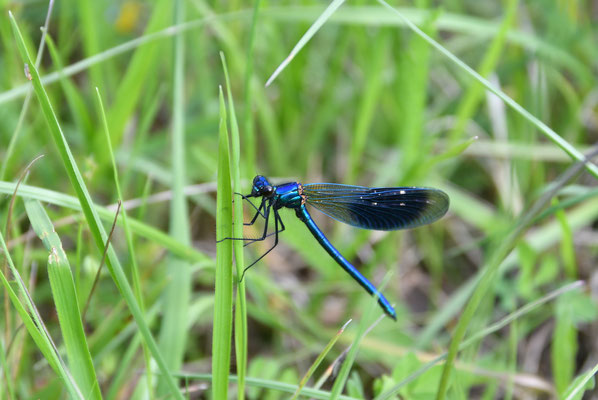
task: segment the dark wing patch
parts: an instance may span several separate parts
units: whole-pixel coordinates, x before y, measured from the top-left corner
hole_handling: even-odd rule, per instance
[[[325,214],[337,220],[360,228],[378,230],[394,230],[412,228],[431,223],[439,219],[447,212],[449,204],[448,195],[439,189],[412,187],[374,188],[348,185],[315,183],[303,185],[303,193],[306,197],[307,202]]]

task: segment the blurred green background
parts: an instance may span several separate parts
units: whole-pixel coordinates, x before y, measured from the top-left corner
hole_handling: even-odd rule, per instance
[[[117,225],[111,241],[142,313],[134,313],[120,283],[103,267],[94,292],[91,288],[102,259],[101,236],[78,204],[82,186],[68,179],[68,163],[51,133],[53,120],[27,79],[8,12],[12,12],[34,61],[49,8],[45,1],[2,2],[0,20],[0,223],[3,239],[25,286],[20,286],[4,255],[2,271],[17,294],[11,303],[6,294],[1,316],[0,398],[72,398],[79,387],[83,398],[166,398],[174,395],[152,358],[153,348],[134,322],[142,315],[170,371],[192,374],[176,382],[189,398],[217,398],[224,395],[211,387],[214,313],[234,318],[213,305],[216,258],[216,184],[219,160],[229,149],[218,145],[223,112],[218,86],[226,87],[220,52],[226,57],[232,97],[226,97],[226,132],[235,144],[233,115],[239,126],[240,161],[230,164],[240,174],[242,191],[248,194],[254,174],[267,175],[272,181],[331,182],[372,186],[430,186],[442,189],[452,198],[449,213],[435,224],[406,232],[369,232],[342,225],[314,211],[312,215],[336,247],[378,286],[391,271],[383,293],[397,307],[398,323],[385,318],[357,343],[359,321],[381,315],[369,296],[328,257],[290,210],[281,212],[287,228],[278,247],[246,274],[247,342],[232,339],[247,357],[247,369],[232,348],[230,373],[248,377],[240,392],[235,380],[219,382],[231,398],[268,399],[287,398],[332,337],[349,318],[355,318],[307,384],[312,387],[352,342],[360,347],[343,392],[353,398],[577,398],[592,387],[597,360],[595,276],[598,205],[595,174],[561,148],[565,145],[591,157],[598,134],[597,1],[472,1],[468,0],[391,2],[401,14],[520,105],[524,113],[505,104],[464,69],[418,35],[381,2],[352,1],[341,5],[267,88],[265,82],[329,5],[325,2],[100,1],[55,3],[50,17],[39,72],[52,109],[89,192],[100,213],[105,231],[110,231],[118,195],[103,119],[105,115],[131,235]],[[32,339],[41,322],[24,326],[14,302],[27,304],[27,291],[57,349]],[[461,328],[466,339],[481,332],[447,369],[447,384],[441,384],[442,362],[429,363],[447,350]],[[37,237],[50,237],[64,249],[62,280],[53,281],[48,244]],[[249,264],[273,243],[247,246],[244,263]],[[33,165],[12,204],[14,188],[29,162],[43,154]],[[62,318],[60,302],[83,324],[78,329]],[[331,377],[312,398],[328,398],[335,377]],[[542,124],[525,116],[525,110],[563,138],[559,145]],[[579,279],[586,284],[554,292]],[[498,321],[508,322],[490,332],[483,330]],[[91,295],[85,317],[78,316]],[[235,319],[238,330],[244,317],[242,312]],[[106,113],[98,106],[97,87]],[[50,360],[53,351],[65,362]],[[259,235],[260,226],[245,235]]]

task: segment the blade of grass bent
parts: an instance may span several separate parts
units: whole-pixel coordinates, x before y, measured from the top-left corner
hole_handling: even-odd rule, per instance
[[[51,105],[47,94],[41,83],[39,73],[32,63],[14,16],[9,12],[13,32],[23,61],[29,65],[33,86],[51,134],[59,152],[72,185],[81,204],[82,209],[97,247],[102,252],[106,238],[106,233],[76,163]],[[106,264],[115,283],[125,300],[161,371],[167,378],[171,393],[176,398],[182,399],[182,396],[172,378],[147,325],[144,320],[143,314],[138,306],[123,270],[112,246],[109,247]]]
[[[217,244],[217,261],[216,265],[213,334],[212,351],[212,371],[213,377],[212,394],[214,399],[227,399],[229,376],[230,357],[231,351],[233,281],[232,266],[232,240],[223,240]],[[219,97],[220,105],[220,115],[218,165],[218,181],[216,227],[217,240],[231,237],[232,231],[232,199],[230,170],[229,147],[226,110],[221,86]]]
[[[434,47],[442,54],[448,58],[464,71],[483,85],[488,90],[497,96],[516,112],[535,126],[546,136],[564,151],[573,159],[584,163],[586,170],[594,177],[598,179],[598,166],[587,161],[583,154],[570,144],[544,123],[530,113],[505,93],[495,86],[458,58],[431,37],[426,34],[396,9],[383,0],[376,0],[383,6],[396,15],[412,30]]]
[[[90,399],[101,399],[102,397],[85,334],[75,288],[74,281],[67,257],[62,247],[62,243],[43,207],[37,200],[27,199],[25,205],[27,214],[34,230],[50,253],[48,259],[48,276],[63,338],[70,367],[74,377],[83,393]]]
[[[191,245],[187,200],[183,192],[186,180],[185,167],[185,129],[184,114],[185,110],[184,91],[184,68],[185,62],[184,35],[176,35],[174,39],[174,62],[173,87],[171,149],[172,197],[170,204],[170,221],[169,231],[171,236],[181,243],[187,246]],[[162,310],[163,320],[159,337],[159,344],[169,368],[174,371],[181,369],[184,355],[187,333],[187,328],[192,279],[190,265],[185,261],[172,255],[167,261],[166,276],[168,283],[164,290],[164,296],[162,300]],[[175,23],[181,23],[185,17],[185,1],[178,0],[174,2],[175,12]],[[164,383],[161,378],[158,389],[158,395],[164,395]]]
[[[245,378],[247,366],[247,322],[246,293],[245,280],[239,281],[237,285],[235,316],[235,338],[236,364],[238,380],[238,400],[244,399]],[[224,54],[220,52],[225,78],[231,134],[231,172],[233,183],[233,192],[241,193],[240,158],[240,138],[238,125],[236,117],[228,70]],[[243,202],[240,200],[233,202],[233,237],[243,237]],[[241,277],[244,269],[243,248],[243,241],[237,240],[232,243],[234,251],[236,270],[236,277]]]
[[[329,5],[309,28],[306,32],[300,39],[290,53],[276,69],[267,81],[265,85],[267,88],[274,80],[292,60],[298,53],[324,24],[344,2],[344,0],[333,0]]]
[[[124,230],[127,247],[131,262],[131,273],[134,293],[139,305],[141,312],[145,315],[145,307],[144,303],[138,264],[130,226],[129,225],[126,209],[123,206],[120,211],[122,215],[122,223]],[[96,86],[96,96],[99,113],[103,124],[103,128],[107,144],[108,151],[112,165],[114,182],[117,192],[118,198],[121,203],[124,201],[119,181],[118,170],[114,154],[110,137],[108,124],[101,96],[98,88]],[[151,354],[145,342],[141,341],[146,367],[146,371],[151,371]],[[146,380],[148,391],[151,398],[153,393],[152,389],[152,373],[146,373]]]

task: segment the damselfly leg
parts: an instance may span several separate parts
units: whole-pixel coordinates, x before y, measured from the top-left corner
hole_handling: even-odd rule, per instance
[[[248,223],[244,223],[243,226],[250,226],[254,225],[258,217],[261,216],[265,219],[265,228],[263,237],[259,238],[250,238],[240,237],[242,238],[227,237],[216,241],[217,244],[225,240],[243,240],[250,241],[250,243],[263,240],[267,237],[266,235],[267,231],[268,221],[267,213],[261,211],[262,209],[266,210],[265,206],[266,202],[266,199],[262,199],[259,207],[257,207],[245,196],[239,193],[234,193],[241,196],[245,200],[256,210],[256,214],[253,216],[252,220]]]
[[[244,237],[240,238],[228,237],[217,241],[217,243],[227,240],[242,240],[248,243],[244,243],[244,247],[258,241],[262,241],[271,236],[274,236],[274,244],[258,258],[245,268],[240,279],[242,281],[246,271],[259,261],[277,246],[278,242],[278,234],[285,230],[285,226],[276,208],[273,208],[274,203],[267,199],[263,198],[258,208],[244,195],[240,194],[247,201],[256,209],[256,213],[249,223],[244,223],[245,226],[249,226],[254,225],[259,216],[262,216],[264,220],[264,228],[262,236],[257,238],[246,238]],[[268,228],[271,210],[273,210],[275,227],[274,232],[268,233]]]
[[[284,231],[285,227],[283,222],[279,215],[278,210],[274,209],[273,214],[274,212],[274,218],[275,230],[272,234],[267,234],[266,230],[264,232],[264,236],[259,240],[263,240],[269,236],[274,235],[275,239],[274,240],[274,244],[265,252],[244,269],[240,280],[242,281],[247,270],[248,270],[259,261],[264,257],[277,246],[279,237],[278,234]],[[268,217],[270,210],[271,206],[268,206],[265,213]],[[267,229],[267,218],[266,220],[266,227]],[[279,223],[281,227],[279,228]]]
[[[261,215],[264,219],[265,217],[261,210],[264,206],[265,202],[263,198],[261,203],[259,207],[256,207],[254,203],[250,201],[248,197],[240,193],[236,192],[233,194],[241,196],[243,200],[245,200],[257,211],[250,223],[244,223],[245,226],[250,226],[254,224],[258,216],[259,215]]]

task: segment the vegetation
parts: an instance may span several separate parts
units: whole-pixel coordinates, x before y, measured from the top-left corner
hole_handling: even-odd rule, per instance
[[[49,11],[44,2],[4,2],[0,19],[0,144],[0,276],[3,300],[0,341],[0,399],[40,398],[122,399],[203,398],[274,399],[296,397],[324,399],[581,398],[592,391],[598,366],[594,340],[598,316],[594,292],[598,206],[594,141],[598,133],[596,2],[445,1],[440,8],[428,1],[411,3],[361,2],[233,2],[128,0],[58,3]],[[396,305],[398,322],[383,317],[375,302],[327,256],[292,212],[282,211],[286,229],[277,248],[240,278],[243,269],[270,247],[273,241],[252,243],[215,240],[230,236],[258,237],[263,226],[242,228],[252,210],[234,192],[248,193],[256,173],[275,181],[334,182],[372,186],[434,186],[447,192],[452,200],[448,215],[432,225],[405,232],[375,232],[356,229],[312,213],[329,238]]]

